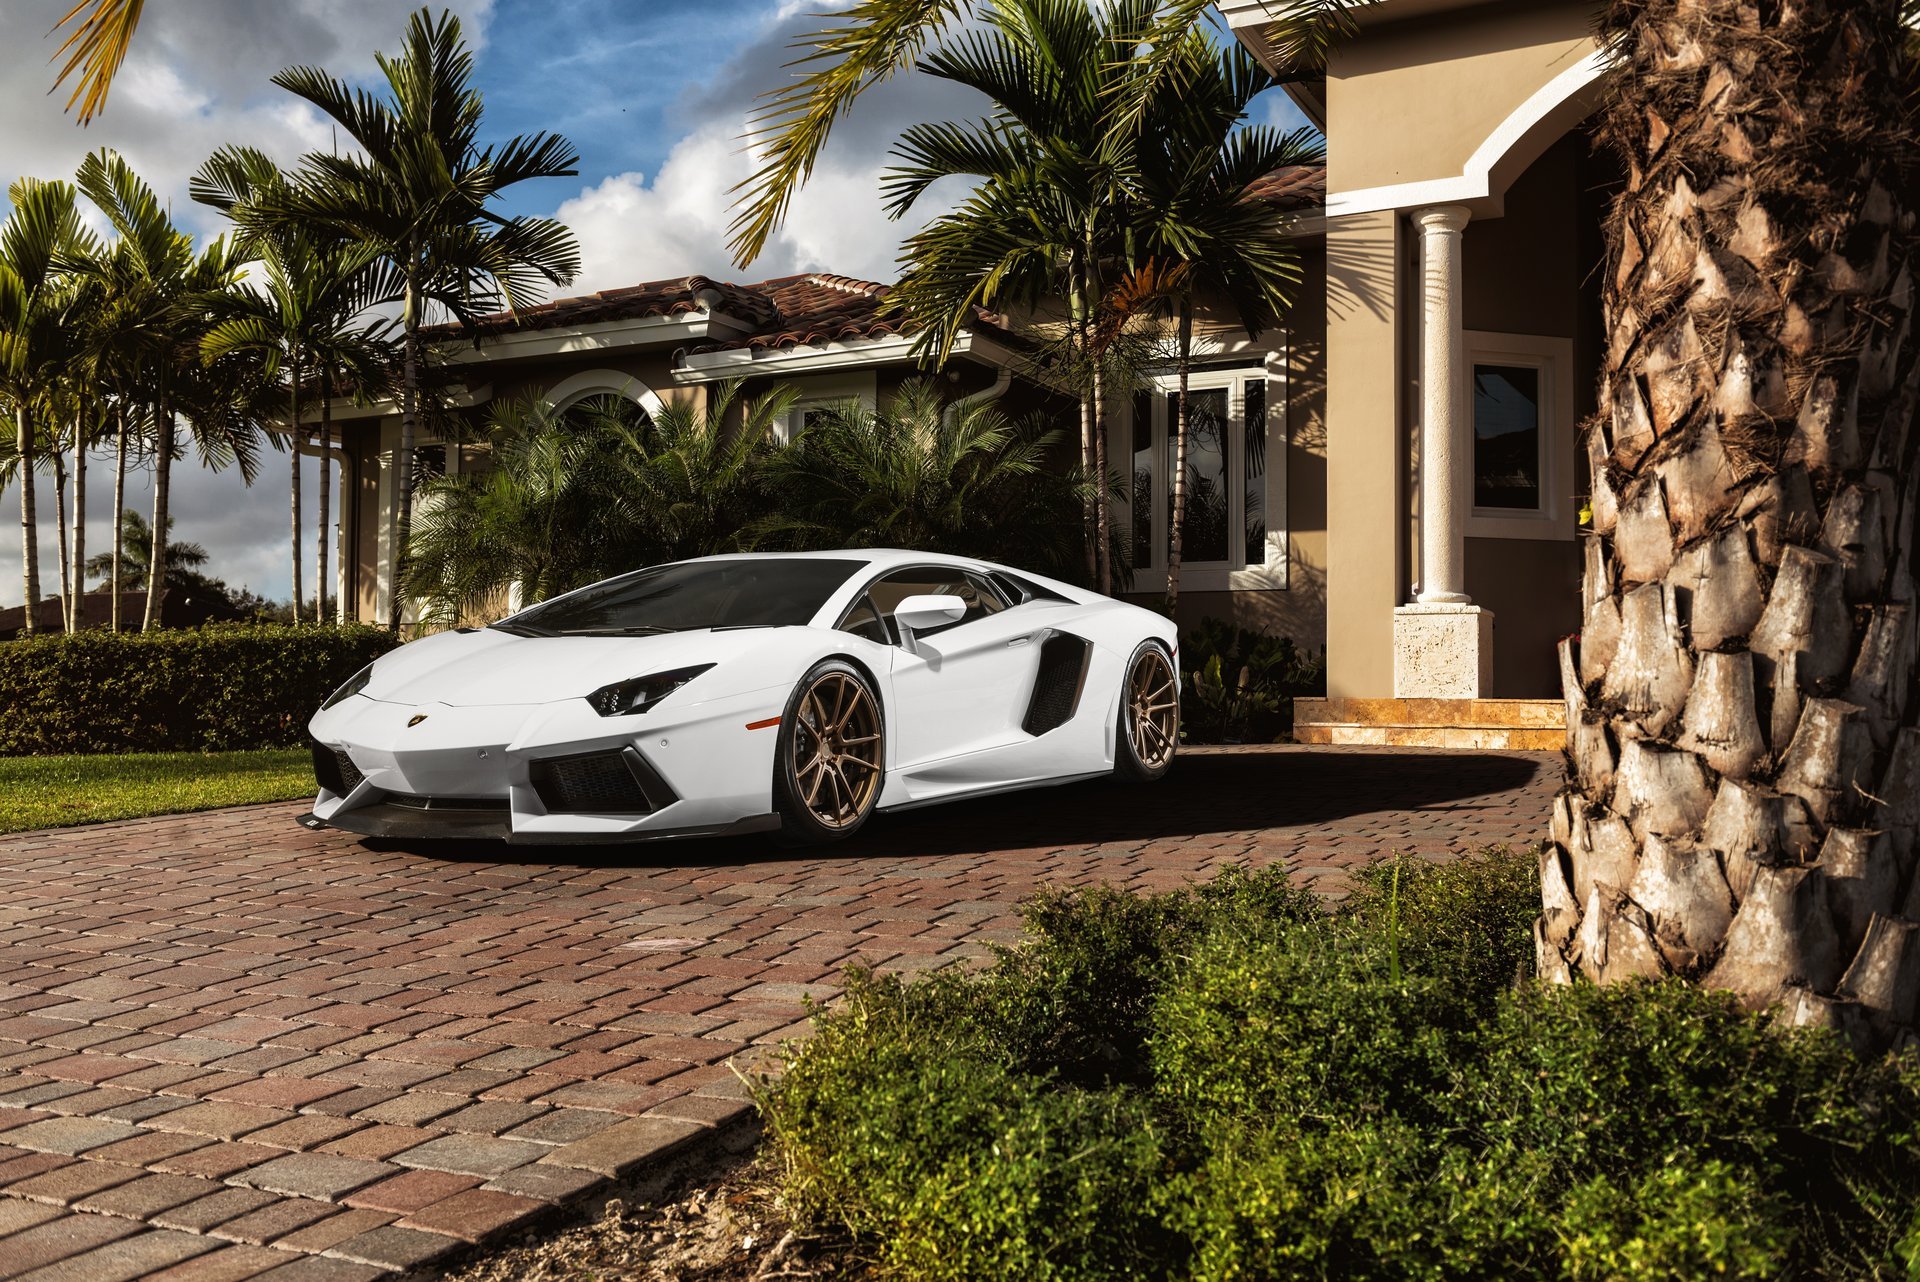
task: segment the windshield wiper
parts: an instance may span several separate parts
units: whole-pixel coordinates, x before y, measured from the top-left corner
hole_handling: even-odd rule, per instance
[[[501,621],[486,625],[492,629],[523,637],[548,637],[559,635],[552,631],[524,623]]]
[[[664,634],[676,632],[680,629],[657,625],[634,625],[626,627],[564,630],[556,635],[595,636],[619,636]]]

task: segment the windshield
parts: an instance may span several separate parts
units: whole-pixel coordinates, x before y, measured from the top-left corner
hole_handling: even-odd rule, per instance
[[[707,628],[803,625],[809,623],[832,594],[866,563],[855,560],[767,557],[750,559],[667,564],[614,578],[524,611],[492,626],[506,631],[537,635],[623,635]]]

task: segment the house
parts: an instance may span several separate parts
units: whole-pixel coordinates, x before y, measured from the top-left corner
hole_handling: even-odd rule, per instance
[[[1304,292],[1284,331],[1250,338],[1218,316],[1204,317],[1193,388],[1190,472],[1196,501],[1184,537],[1182,620],[1211,615],[1327,649],[1329,699],[1296,707],[1296,733],[1317,741],[1551,747],[1562,740],[1555,643],[1580,627],[1581,506],[1589,484],[1575,426],[1593,411],[1601,347],[1602,215],[1623,177],[1591,144],[1586,122],[1600,101],[1602,65],[1586,0],[1377,0],[1319,75],[1289,78],[1287,91],[1328,136],[1328,168],[1272,174],[1261,194],[1296,210]],[[735,377],[796,385],[805,405],[852,395],[877,399],[917,371],[882,285],[816,273],[738,286],[694,276],[566,300],[483,322],[478,338],[443,330],[473,406],[497,396],[543,395],[555,404],[610,391],[648,406]],[[1150,601],[1165,590],[1171,376],[1110,410],[1109,459],[1133,479],[1112,515],[1133,536],[1133,592]],[[394,416],[390,405],[352,412],[341,461],[348,477],[346,596],[362,619],[385,618],[391,596]],[[947,371],[956,395],[1029,397],[1013,335],[985,316],[963,338]],[[1264,0],[1221,0],[1231,31],[1263,60],[1274,61]],[[428,444],[430,466],[470,466],[471,447]]]

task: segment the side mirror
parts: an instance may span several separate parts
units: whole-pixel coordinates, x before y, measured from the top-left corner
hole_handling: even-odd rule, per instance
[[[910,653],[917,653],[915,634],[956,621],[965,615],[967,607],[963,598],[953,595],[923,594],[904,598],[895,609],[892,616],[900,635],[902,647]]]

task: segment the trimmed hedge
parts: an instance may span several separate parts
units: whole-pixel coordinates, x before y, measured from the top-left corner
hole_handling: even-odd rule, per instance
[[[85,632],[0,643],[0,755],[177,751],[228,751],[300,746],[305,725],[326,695],[397,642],[389,631],[361,625],[342,627],[239,624],[146,633]]]

